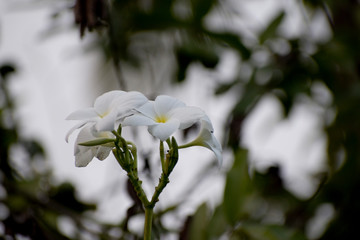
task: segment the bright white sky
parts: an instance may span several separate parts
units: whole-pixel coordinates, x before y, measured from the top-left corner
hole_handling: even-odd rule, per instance
[[[23,128],[22,133],[40,140],[45,146],[57,180],[70,180],[79,188],[79,194],[82,198],[100,201],[100,216],[109,221],[119,219],[125,212],[129,204],[123,184],[125,176],[113,158],[109,158],[102,162],[95,160],[85,168],[74,167],[73,147],[74,135],[68,144],[64,141],[64,135],[75,123],[63,120],[72,111],[92,105],[95,98],[107,89],[94,79],[104,73],[99,66],[100,60],[99,54],[95,52],[83,52],[86,39],[81,41],[77,30],[69,28],[65,31],[46,37],[42,36],[50,28],[49,19],[52,12],[51,6],[22,7],[13,3],[29,2],[0,0],[0,62],[13,61],[18,65],[18,72],[12,79],[11,90],[18,107],[18,117]],[[302,197],[309,196],[316,186],[310,175],[323,167],[324,151],[326,144],[319,119],[322,114],[322,110],[307,103],[298,106],[288,120],[281,120],[281,105],[273,98],[269,96],[262,100],[259,106],[247,121],[244,133],[245,145],[250,148],[254,166],[261,168],[276,162],[281,164],[284,168],[283,174],[291,191]],[[219,98],[211,97],[215,85],[211,78],[212,74],[195,65],[190,70],[186,84],[168,91],[158,93],[176,96],[188,104],[203,108],[213,121],[216,130],[215,134],[218,138],[222,137],[221,128],[234,100],[232,95]],[[259,1],[241,1],[245,4],[240,13],[244,12],[253,21],[239,21],[239,27],[246,31],[249,37],[266,25],[266,21],[275,15],[281,5],[292,13],[286,24],[301,26],[303,16],[293,1],[258,0]],[[208,149],[194,149],[184,150],[170,184],[162,195],[162,199],[166,199],[164,206],[176,202],[187,184],[191,184],[192,178],[213,156]],[[206,199],[212,206],[220,200],[224,182],[220,171],[205,183],[199,196],[189,196],[188,208],[183,211],[185,215],[192,211],[194,206]],[[215,74],[230,76],[236,72],[236,66],[242,63],[231,53],[226,53]],[[65,28],[72,25],[72,15],[62,17]],[[231,165],[231,157],[225,153],[223,172]],[[200,89],[198,79],[204,79]],[[286,33],[296,35],[297,31]],[[233,4],[239,3],[234,0]]]

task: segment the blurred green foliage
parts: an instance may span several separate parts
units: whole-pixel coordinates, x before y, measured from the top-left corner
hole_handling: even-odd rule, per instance
[[[85,213],[96,209],[96,204],[83,202],[77,199],[75,187],[71,183],[65,182],[59,184],[55,184],[46,160],[45,152],[40,143],[35,140],[24,138],[21,134],[21,130],[16,119],[14,108],[15,108],[13,99],[8,90],[9,81],[12,81],[16,74],[17,69],[13,63],[5,63],[0,66],[0,91],[1,95],[0,116],[0,224],[1,231],[0,234],[0,239],[52,239],[56,240],[69,239],[80,239],[81,234],[88,233],[94,236],[107,235],[106,231],[98,233],[88,228],[86,222],[92,222],[98,224],[95,220],[86,216]],[[60,219],[64,219],[75,228],[72,234],[65,234],[66,230],[62,229],[59,224]],[[104,239],[111,239],[107,237]]]
[[[109,6],[109,27],[99,36],[109,59],[113,59],[119,65],[123,62],[135,62],[139,64],[148,61],[144,53],[147,42],[157,42],[161,45],[157,35],[166,34],[174,37],[173,52],[177,65],[173,74],[178,83],[186,79],[187,68],[194,62],[200,62],[205,67],[211,69],[216,68],[222,50],[230,50],[238,54],[242,62],[251,66],[252,73],[249,79],[245,79],[240,75],[228,83],[219,85],[214,94],[233,94],[232,89],[242,89],[233,105],[233,109],[228,117],[229,121],[224,128],[227,133],[225,141],[228,148],[233,151],[233,166],[226,175],[226,185],[222,203],[216,209],[210,209],[204,204],[187,220],[180,235],[180,239],[251,239],[307,239],[306,230],[320,205],[330,202],[336,211],[333,218],[320,239],[346,239],[356,235],[356,217],[360,214],[359,193],[359,160],[360,115],[357,109],[360,103],[359,75],[360,71],[359,31],[360,25],[359,17],[360,9],[358,1],[303,1],[305,14],[311,15],[318,11],[322,12],[327,19],[333,35],[328,41],[315,41],[306,36],[300,36],[287,39],[280,33],[279,28],[288,16],[284,11],[279,12],[257,36],[257,41],[246,42],[242,35],[228,30],[214,31],[206,27],[205,19],[212,10],[222,8],[226,1],[204,1],[198,0],[180,1],[153,1],[144,5],[142,1],[113,1]],[[320,185],[314,196],[306,200],[296,198],[285,189],[281,177],[281,166],[273,166],[265,173],[254,172],[250,178],[246,150],[240,148],[243,121],[264,95],[270,94],[278,98],[283,106],[285,117],[290,113],[301,95],[317,101],[313,91],[314,85],[320,83],[331,92],[332,98],[330,105],[319,103],[323,108],[333,110],[336,114],[332,121],[324,116],[323,129],[327,137],[328,171],[318,175]],[[254,57],[259,50],[267,53],[269,59],[262,64],[257,64]],[[272,43],[277,41],[288,47],[289,51],[279,52],[273,48]],[[283,217],[279,223],[271,223],[271,215],[275,210]],[[269,78],[259,82],[258,75],[263,72],[268,73]],[[177,11],[179,6],[187,10],[182,14]],[[138,48],[130,47],[136,41]],[[309,46],[315,50],[308,51]]]
[[[357,234],[358,217],[360,212],[360,114],[358,110],[360,103],[360,3],[355,0],[338,1],[304,0],[304,11],[310,16],[319,10],[326,16],[333,36],[325,41],[315,41],[304,35],[287,39],[280,33],[279,28],[288,16],[286,12],[279,12],[250,44],[241,34],[229,30],[213,31],[204,24],[206,18],[212,11],[223,8],[227,1],[204,0],[150,1],[118,0],[76,0],[75,18],[80,26],[80,35],[86,37],[85,30],[98,30],[97,41],[105,56],[119,68],[125,63],[138,66],[149,61],[147,52],[163,52],[160,37],[167,36],[172,45],[172,54],[175,60],[174,84],[178,84],[185,80],[188,67],[195,62],[200,62],[205,68],[213,69],[219,64],[221,51],[234,51],[241,59],[242,63],[251,66],[251,74],[248,80],[240,74],[227,83],[219,84],[213,95],[236,94],[236,100],[230,113],[224,130],[226,134],[224,148],[232,152],[233,165],[226,174],[226,183],[222,203],[213,209],[204,204],[200,205],[193,215],[186,218],[182,229],[167,229],[162,222],[164,216],[177,210],[178,205],[156,212],[154,223],[154,239],[165,239],[170,234],[177,234],[180,239],[213,239],[268,240],[307,239],[306,231],[319,208],[325,204],[333,206],[335,214],[318,239],[353,239]],[[334,112],[334,118],[330,120],[324,115],[323,129],[327,137],[327,160],[328,170],[318,176],[320,184],[313,196],[307,199],[298,199],[285,189],[281,176],[281,166],[270,167],[265,173],[249,172],[247,150],[240,147],[242,124],[263,96],[270,94],[278,99],[283,106],[285,117],[292,111],[300,96],[306,96],[316,102],[316,96],[313,92],[314,85],[320,83],[328,89],[332,98],[330,104],[317,103]],[[74,188],[68,183],[56,186],[50,183],[50,172],[36,172],[30,163],[39,157],[44,158],[42,147],[37,142],[21,139],[16,124],[9,126],[2,121],[0,129],[1,143],[0,147],[2,179],[1,183],[6,192],[0,201],[9,213],[1,220],[7,235],[21,234],[36,239],[69,239],[58,230],[55,218],[66,215],[75,222],[79,232],[73,239],[81,239],[79,233],[88,230],[81,223],[85,211],[94,209],[94,205],[77,201]],[[112,239],[105,233],[112,228],[121,228],[121,239],[141,239],[139,235],[128,230],[128,221],[143,211],[130,186],[128,192],[134,202],[123,222],[116,226],[101,225],[103,231],[91,233],[101,239]],[[13,145],[19,146],[25,150],[29,168],[26,175],[12,164],[9,152]],[[2,65],[1,70],[1,91],[6,93],[6,78],[16,69],[11,65]],[[13,108],[11,98],[5,94],[6,100],[1,107],[0,118],[4,120]],[[268,59],[264,64],[257,64],[253,58],[260,50],[266,52]],[[278,40],[290,50],[278,53],[271,45]],[[268,78],[260,82],[257,73],[268,72]],[[274,221],[274,212],[281,216],[281,220]],[[127,84],[121,79],[123,88]]]

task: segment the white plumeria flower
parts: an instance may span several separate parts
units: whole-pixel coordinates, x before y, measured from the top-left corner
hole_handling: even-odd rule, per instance
[[[76,129],[81,127],[90,122],[94,122],[96,130],[101,131],[111,131],[115,129],[116,122],[119,118],[123,118],[131,113],[133,109],[142,105],[149,100],[142,94],[138,92],[111,91],[103,94],[96,99],[93,107],[88,108],[76,111],[70,114],[66,119],[69,120],[81,120],[83,121],[76,125],[67,133],[66,140],[68,140],[69,135]]]
[[[218,161],[219,166],[223,165],[222,164],[222,147],[221,145],[215,137],[213,133],[214,130],[212,124],[210,120],[206,115],[200,122],[201,122],[201,128],[197,137],[191,142],[181,146],[178,147],[181,148],[185,148],[195,146],[201,146],[207,148],[212,151],[215,155]]]
[[[167,140],[176,130],[181,129],[185,129],[189,127],[201,119],[205,114],[200,108],[187,106],[179,100],[169,96],[161,95],[156,97],[155,101],[150,101],[139,107],[134,110],[138,111],[135,114],[125,118],[123,122],[123,126],[148,126],[149,133],[163,141]]]
[[[102,145],[90,146],[83,146],[79,144],[91,141],[98,139],[102,139],[107,138],[114,139],[115,137],[111,132],[107,131],[99,132],[94,128],[94,124],[91,125],[87,124],[80,131],[77,137],[74,148],[75,162],[75,167],[84,167],[88,165],[95,156],[98,160],[103,160],[108,157],[110,153],[114,146],[114,145],[110,143]]]

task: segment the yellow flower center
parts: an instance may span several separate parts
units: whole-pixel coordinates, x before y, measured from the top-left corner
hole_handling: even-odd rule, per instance
[[[111,112],[108,110],[102,114],[98,114],[100,118],[103,118],[109,114]]]
[[[96,135],[99,135],[96,137],[103,138],[110,138],[111,136],[112,135],[108,132],[100,132]]]
[[[160,123],[166,123],[168,119],[165,115],[160,115],[162,116],[156,116],[155,121],[155,122]]]

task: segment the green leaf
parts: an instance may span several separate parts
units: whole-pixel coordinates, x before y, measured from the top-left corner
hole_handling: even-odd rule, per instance
[[[191,0],[192,7],[194,18],[194,23],[197,24],[201,24],[201,20],[210,10],[213,4],[214,0]]]
[[[249,59],[251,55],[251,51],[243,44],[239,36],[236,35],[231,33],[217,33],[207,32],[208,36],[214,39],[224,43],[233,48],[240,53],[243,59],[244,60],[245,60]]]
[[[256,104],[264,92],[261,88],[254,83],[250,81],[246,86],[244,90],[244,93],[240,100],[237,102],[233,110],[234,115],[235,114],[245,114],[249,112]]]
[[[204,240],[208,239],[206,236],[207,231],[208,217],[208,208],[206,204],[204,203],[198,208],[196,212],[192,218],[190,230],[188,239],[193,239]]]
[[[7,202],[7,207],[9,207],[10,211],[14,212],[18,212],[25,211],[25,209],[29,206],[30,202],[25,198],[20,195],[19,195],[11,194],[13,195],[9,195],[6,200]]]
[[[171,148],[169,152],[168,166],[167,170],[167,174],[170,174],[174,168],[178,161],[179,156],[178,151],[178,145],[174,137],[172,137],[171,144]]]
[[[228,172],[226,182],[223,205],[224,211],[225,216],[229,223],[233,225],[241,219],[247,213],[245,206],[246,202],[249,198],[252,192],[252,184],[248,174],[247,157],[247,150],[240,150],[236,152],[234,163],[232,169]]]
[[[201,62],[205,67],[210,68],[215,68],[219,61],[219,57],[214,49],[213,45],[197,43],[192,42],[190,43],[186,43],[177,49],[176,50],[176,56],[178,64],[177,81],[181,82],[185,79],[186,75],[186,71],[188,67],[192,62],[197,61]]]
[[[240,82],[236,79],[236,80],[229,83],[221,84],[219,85],[215,91],[215,95],[220,95],[225,93],[238,83]]]
[[[305,240],[306,238],[304,235],[297,231],[288,227],[276,225],[266,225],[253,223],[249,223],[245,222],[246,223],[243,223],[239,230],[239,234],[244,234],[250,238],[250,239],[259,240],[284,240],[282,239],[291,240]]]
[[[219,239],[222,234],[228,229],[228,227],[225,216],[224,215],[224,209],[223,211],[224,206],[222,205],[221,205],[216,208],[210,221],[208,225],[208,239]]]
[[[268,39],[274,36],[285,15],[286,14],[282,11],[273,19],[264,31],[260,34],[259,39],[259,43],[262,44]]]
[[[1,66],[0,67],[0,76],[4,79],[6,79],[8,75],[16,72],[16,69],[12,63],[7,63],[9,64],[5,64]]]
[[[70,183],[69,182],[65,182],[60,185],[52,188],[49,193],[50,200],[48,204],[54,208],[55,210],[57,205],[57,204],[61,204],[61,206],[71,209],[76,212],[79,213],[83,213],[83,212],[96,209],[96,204],[83,202],[79,200],[76,196],[76,190],[74,186]],[[59,212],[62,209],[58,209]]]
[[[101,145],[109,143],[114,142],[114,139],[104,138],[99,138],[97,139],[81,143],[78,143],[78,145],[90,147],[93,146]]]

